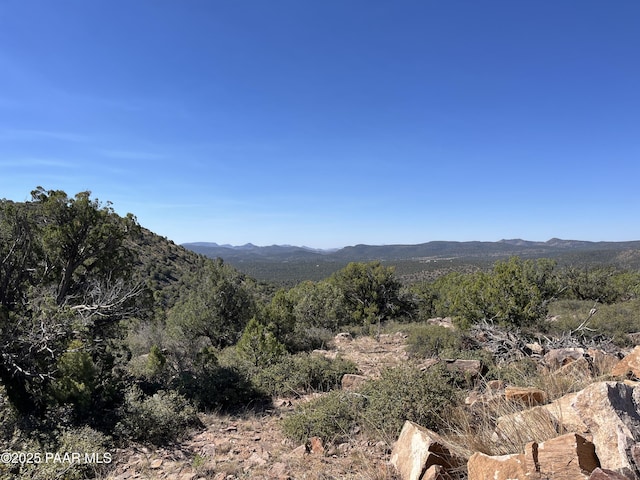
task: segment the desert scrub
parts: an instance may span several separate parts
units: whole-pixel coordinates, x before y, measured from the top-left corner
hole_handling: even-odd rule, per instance
[[[366,401],[362,395],[341,391],[333,391],[298,407],[294,413],[283,419],[282,424],[283,433],[292,440],[298,443],[304,443],[311,437],[319,437],[326,443],[339,443],[348,439],[358,425],[359,418]]]
[[[42,462],[11,465],[7,464],[0,466],[0,480],[19,478],[33,480],[44,480],[55,479],[76,480],[100,478],[109,470],[112,457],[111,441],[109,437],[87,426],[82,427],[63,429],[55,439],[46,440],[46,435],[31,434],[11,450],[15,452],[40,452],[42,456]],[[79,454],[81,460],[71,461],[71,457],[65,458],[65,454],[69,455],[73,453]],[[89,455],[94,460],[85,462],[85,454]],[[53,457],[45,462],[45,452]]]
[[[442,366],[436,365],[424,371],[405,366],[388,369],[382,372],[381,378],[367,382],[360,391],[368,401],[362,415],[363,425],[384,440],[395,439],[399,433],[405,421],[409,420],[436,431],[445,426],[448,412],[451,408],[459,404],[461,393],[454,385],[456,378]]]
[[[347,373],[357,373],[357,366],[352,362],[342,358],[330,359],[320,355],[314,354],[301,353],[284,357],[281,361],[267,368],[255,372],[251,379],[255,387],[272,396],[298,395],[314,391],[328,391],[340,387],[342,377]]]
[[[465,348],[465,344],[469,342],[459,330],[455,330],[438,325],[421,324],[413,325],[407,329],[408,335],[407,341],[409,354],[419,357],[435,357],[440,356],[450,358],[457,358],[462,350]]]
[[[125,393],[125,401],[120,413],[121,419],[116,428],[117,433],[123,437],[150,444],[159,445],[167,444],[182,438],[189,428],[200,426],[200,421],[197,416],[196,410],[186,398],[174,391],[159,391],[150,396],[145,396],[139,388],[134,386]]]
[[[596,311],[589,320],[587,325],[588,329],[583,329],[579,333],[587,339],[597,336],[603,336],[611,339],[619,346],[630,346],[632,343],[627,334],[640,331],[640,298],[611,304],[601,304],[586,300],[562,300],[551,303],[550,312],[555,321],[547,321],[545,327],[550,333],[559,335],[574,330],[589,317],[591,309],[595,307]]]

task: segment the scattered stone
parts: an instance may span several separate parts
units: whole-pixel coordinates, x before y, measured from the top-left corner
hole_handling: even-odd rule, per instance
[[[258,466],[262,466],[266,464],[267,462],[265,459],[256,452],[253,452],[246,461],[247,465],[247,466],[251,467]]]
[[[154,459],[150,464],[150,468],[153,469],[158,469],[162,466],[163,462],[163,459]]]

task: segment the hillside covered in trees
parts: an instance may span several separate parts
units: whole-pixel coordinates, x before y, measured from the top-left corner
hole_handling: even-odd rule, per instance
[[[110,206],[83,192],[73,195],[38,187],[28,203],[0,200],[0,440],[6,451],[108,451],[133,442],[153,446],[172,444],[200,425],[200,413],[265,408],[274,397],[337,389],[344,374],[358,371],[352,362],[309,354],[315,349],[325,348],[338,332],[377,337],[389,327],[401,325],[410,331],[413,351],[420,356],[441,355],[482,358],[496,378],[500,377],[499,357],[487,356],[468,331],[475,326],[486,323],[536,338],[570,335],[583,342],[602,341],[629,346],[629,334],[640,330],[640,272],[611,265],[559,264],[555,259],[510,257],[468,270],[443,272],[435,278],[401,282],[393,266],[375,260],[349,263],[322,279],[301,281],[287,288],[256,280],[222,261],[194,253],[142,228],[133,215],[118,216]],[[94,478],[109,469],[108,464],[42,465],[19,462],[0,465],[0,478],[58,478],[63,467],[65,478]],[[437,389],[423,396],[439,403],[465,383],[439,370],[422,387]],[[385,415],[390,399],[379,399],[362,406],[379,425],[398,423]],[[433,317],[450,317],[457,328],[453,332],[425,324]],[[303,438],[310,427],[294,422],[284,425],[292,438]],[[406,379],[385,376],[389,392]]]

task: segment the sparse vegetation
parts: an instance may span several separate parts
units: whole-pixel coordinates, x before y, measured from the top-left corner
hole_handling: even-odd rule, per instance
[[[486,451],[499,452],[482,429],[496,420],[497,410],[470,413],[460,404],[469,387],[494,378],[516,385],[541,387],[551,398],[579,389],[590,379],[573,374],[550,374],[516,348],[508,361],[498,361],[502,351],[482,348],[478,337],[483,325],[533,340],[571,338],[576,342],[633,345],[630,334],[640,331],[640,272],[611,265],[565,264],[548,259],[513,258],[475,264],[450,262],[433,269],[434,275],[404,275],[404,283],[391,265],[378,262],[335,263],[336,270],[320,279],[308,280],[286,287],[258,282],[219,259],[206,259],[143,230],[132,215],[122,217],[84,191],[71,198],[63,192],[37,188],[29,203],[0,202],[0,340],[3,350],[0,365],[0,440],[6,449],[33,447],[55,451],[67,448],[104,449],[133,442],[159,446],[177,442],[200,424],[199,415],[212,412],[245,412],[268,407],[272,398],[316,396],[282,421],[283,432],[297,443],[316,435],[328,443],[341,442],[355,435],[390,444],[407,418],[442,433],[455,432],[470,445],[483,444]],[[331,347],[335,335],[342,331],[374,336],[378,343],[386,327],[404,332],[410,355],[403,366],[387,369],[352,392],[341,391],[341,380],[346,373],[359,373],[357,364],[339,355],[332,359],[311,350]],[[481,359],[485,377],[472,379],[454,374],[441,365],[417,368],[415,364],[428,358]],[[0,478],[18,475],[22,478],[88,478],[101,472],[87,467],[63,471],[2,468]],[[432,317],[452,317],[455,330],[426,322]],[[204,456],[193,460],[201,468]],[[409,286],[405,280],[420,278]]]

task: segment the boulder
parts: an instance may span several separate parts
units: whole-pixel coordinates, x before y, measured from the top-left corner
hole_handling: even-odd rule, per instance
[[[420,480],[428,469],[434,465],[439,465],[446,471],[458,465],[459,461],[452,455],[439,435],[410,421],[406,421],[391,454],[390,462],[397,470],[402,480]]]
[[[542,404],[546,401],[546,396],[545,392],[537,388],[529,387],[515,387],[509,386],[505,388],[505,396],[506,400],[528,406],[534,406]]]
[[[468,476],[468,480],[523,480],[531,478],[527,473],[524,454],[516,454],[496,456],[490,456],[476,451],[469,459],[467,463]]]
[[[581,348],[560,348],[549,350],[543,357],[543,364],[551,371],[556,370],[583,357],[585,353],[585,349]]]
[[[588,434],[588,428],[573,406],[578,395],[578,392],[574,392],[566,395],[552,402],[541,407],[547,410],[554,419],[557,424],[566,431],[584,434]]]
[[[543,478],[552,478],[556,480],[569,480],[588,479],[592,471],[600,466],[594,444],[576,433],[569,433],[544,442],[537,445],[537,470]]]
[[[576,360],[565,365],[553,372],[554,375],[559,376],[569,377],[576,381],[589,381],[592,376],[592,366],[589,360],[585,357],[581,357]]]
[[[480,453],[474,453],[470,458],[467,464],[469,480],[535,480],[542,479],[565,480],[587,480],[594,469],[599,467],[593,444],[583,437],[574,433],[569,433],[546,441],[542,443],[528,442],[524,449],[524,453],[496,456],[490,456]]]
[[[611,375],[618,377],[623,377],[640,379],[640,346],[636,346],[632,351],[614,365],[611,371]]]
[[[588,480],[630,480],[622,474],[607,469],[596,468],[592,472]]]
[[[540,438],[549,438],[558,434],[560,429],[557,419],[546,409],[541,406],[528,409],[501,416],[497,420],[493,440],[505,444],[511,444],[514,448]]]
[[[587,350],[587,353],[591,359],[593,374],[595,378],[605,375],[610,375],[615,365],[619,362],[619,358],[615,355],[611,354],[599,349],[594,349],[592,348]]]
[[[600,460],[602,468],[611,470],[634,479],[638,468],[632,458],[632,450],[640,438],[640,415],[638,411],[638,405],[640,398],[640,389],[621,382],[599,382],[590,385],[583,390],[577,393],[571,406],[586,426],[592,436],[596,455]]]

